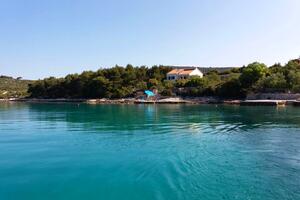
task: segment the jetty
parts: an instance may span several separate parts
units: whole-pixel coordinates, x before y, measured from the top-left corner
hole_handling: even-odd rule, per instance
[[[240,105],[245,106],[285,106],[287,103],[287,101],[283,100],[244,100],[246,101],[242,101],[241,100]]]

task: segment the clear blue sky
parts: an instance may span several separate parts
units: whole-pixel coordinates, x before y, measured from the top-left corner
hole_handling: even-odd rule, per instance
[[[0,74],[16,76],[33,79],[51,76],[60,76],[85,70],[95,70],[101,67],[110,67],[116,64],[123,65],[130,63],[134,65],[149,65],[160,64],[210,66],[239,66],[255,61],[260,61],[270,65],[276,62],[284,63],[293,58],[300,56],[300,0],[294,0],[135,0],[44,0],[0,0]]]

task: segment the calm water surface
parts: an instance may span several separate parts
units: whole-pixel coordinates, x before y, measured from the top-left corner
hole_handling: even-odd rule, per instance
[[[224,200],[239,199],[263,199],[268,200],[281,199],[300,200],[300,109],[292,107],[281,108],[269,107],[255,107],[192,105],[94,105],[60,104],[34,104],[18,103],[12,104],[0,103],[0,200],[13,199],[111,199],[115,200],[124,199],[170,199],[174,200],[181,199],[193,200],[204,199]]]

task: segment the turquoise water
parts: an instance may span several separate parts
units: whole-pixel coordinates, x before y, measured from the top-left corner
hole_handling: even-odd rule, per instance
[[[244,199],[296,199],[300,199],[300,109],[292,107],[281,108],[269,107],[250,107],[203,105],[105,105],[49,104],[28,104],[24,103],[10,104],[1,103],[0,108],[0,199],[31,199],[142,199],[185,199],[189,200],[204,199],[211,200]]]

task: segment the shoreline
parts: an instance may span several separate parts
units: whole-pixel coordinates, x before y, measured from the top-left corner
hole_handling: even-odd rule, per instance
[[[173,97],[171,98],[166,98],[158,100],[143,100],[131,98],[113,99],[67,99],[63,98],[57,99],[48,99],[26,98],[18,98],[4,99],[0,99],[0,102],[16,102],[39,103],[84,103],[93,105],[102,104],[200,104],[220,104],[229,105],[252,106],[285,106],[287,105],[300,106],[300,100],[271,100],[267,99],[261,100],[242,100],[236,99],[230,100],[220,99],[208,97],[190,98],[185,98]]]

